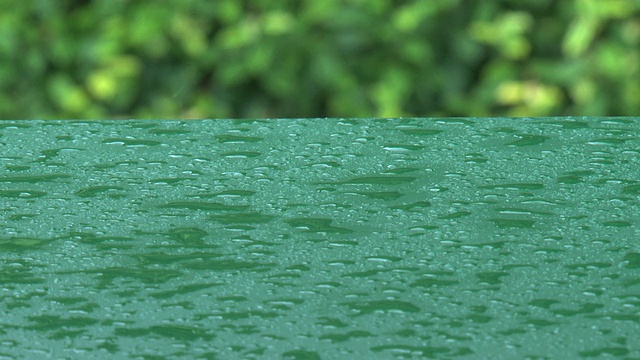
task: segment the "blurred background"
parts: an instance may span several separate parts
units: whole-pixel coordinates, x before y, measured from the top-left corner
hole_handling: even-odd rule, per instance
[[[0,5],[0,119],[105,118],[239,118],[320,117],[482,116],[640,115],[640,0],[317,0],[1,0]]]

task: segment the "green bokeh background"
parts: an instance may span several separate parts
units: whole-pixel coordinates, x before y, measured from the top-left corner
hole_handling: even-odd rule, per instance
[[[495,0],[483,1],[461,0],[210,0],[55,0],[6,0],[0,2],[0,118],[202,118],[464,116],[640,115],[640,0]]]

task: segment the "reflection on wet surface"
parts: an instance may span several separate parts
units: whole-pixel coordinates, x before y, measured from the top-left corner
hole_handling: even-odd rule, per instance
[[[287,359],[384,358],[451,358],[534,359],[640,357],[640,205],[640,122],[629,118],[546,118],[536,119],[255,120],[58,122],[54,121],[0,122],[0,297],[0,358],[72,358],[86,356],[124,358],[283,358]]]

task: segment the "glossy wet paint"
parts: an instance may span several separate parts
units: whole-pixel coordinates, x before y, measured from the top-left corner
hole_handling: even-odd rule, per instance
[[[189,358],[283,358],[287,359],[386,358],[552,359],[567,358],[640,357],[640,206],[640,122],[632,118],[434,119],[311,119],[164,121],[0,121],[0,314],[0,358],[54,357]]]

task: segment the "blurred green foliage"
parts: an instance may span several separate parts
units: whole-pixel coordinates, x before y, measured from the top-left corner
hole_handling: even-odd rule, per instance
[[[311,1],[289,0],[7,0],[0,2],[0,118],[103,118],[326,117],[624,115],[640,115],[640,0],[490,0],[333,0]]]

